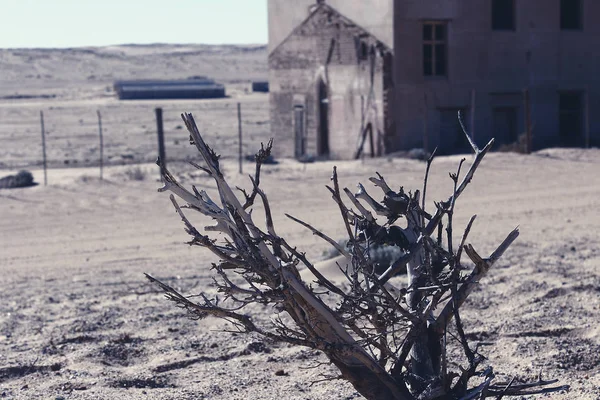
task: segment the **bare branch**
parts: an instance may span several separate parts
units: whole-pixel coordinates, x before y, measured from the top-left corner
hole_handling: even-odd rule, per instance
[[[473,215],[470,219],[466,227],[461,240],[456,256],[456,264],[460,264],[461,257],[464,246],[465,243],[469,233],[475,220],[477,216]]]
[[[250,175],[253,185],[253,189],[252,194],[248,195],[241,189],[244,194],[246,201],[243,206],[244,210],[253,205],[255,198],[258,193],[258,188],[260,184],[260,176],[261,168],[264,162],[270,157],[273,143],[272,137],[267,144],[266,149],[261,142],[261,148],[255,156],[255,175],[253,179]]]
[[[285,215],[289,218],[303,226],[309,229],[315,235],[323,239],[333,246],[339,253],[349,258],[351,257],[350,253],[342,246],[334,240],[329,237],[309,224],[286,213]]]
[[[465,126],[461,111],[459,109],[458,114],[458,119],[461,126],[462,130],[466,137],[470,145],[475,153],[479,153],[479,149],[469,134]]]
[[[408,251],[406,257],[396,262],[379,277],[379,281],[383,283],[387,282],[390,278],[402,270],[415,254],[421,250],[423,243],[422,237],[414,243]],[[477,168],[482,160],[493,144],[493,139],[481,150],[477,151],[475,159],[472,165],[453,195],[448,199],[448,202],[452,201],[453,196],[456,200],[470,182]],[[440,222],[445,212],[440,208],[436,212],[424,229],[422,234],[428,236],[432,234]]]
[[[473,271],[457,292],[456,298],[448,302],[437,318],[435,324],[435,328],[438,333],[442,332],[450,321],[453,315],[453,308],[460,308],[469,295],[478,283],[482,277],[486,275],[489,269],[500,257],[504,252],[514,241],[518,237],[519,233],[517,228],[512,231],[487,260],[482,259],[473,248],[470,244],[465,247],[465,251],[470,258],[475,263],[475,267]]]
[[[380,204],[374,199],[370,196],[362,184],[359,183],[358,186],[359,190],[354,196],[358,199],[362,199],[368,203],[378,215],[389,217],[391,215],[390,211]]]
[[[384,194],[384,195],[393,191],[391,189],[388,185],[383,177],[379,172],[376,172],[378,178],[372,177],[368,179],[376,186],[381,188]]]
[[[352,203],[358,210],[366,220],[370,222],[374,222],[375,220],[370,211],[369,211],[358,201],[356,197],[349,189],[345,188],[343,190]]]
[[[422,199],[421,208],[424,212],[426,209],[425,203],[426,201],[426,195],[428,179],[430,168],[434,158],[437,151],[437,147],[436,147],[428,158],[427,160],[423,186],[423,194]],[[425,224],[424,219],[422,222],[422,226],[426,225]]]

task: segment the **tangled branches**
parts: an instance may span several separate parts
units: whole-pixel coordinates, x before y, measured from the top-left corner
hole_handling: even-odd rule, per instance
[[[259,187],[261,164],[270,154],[272,141],[256,155],[256,173],[251,179],[253,187],[250,195],[240,188],[243,204],[226,181],[219,166],[219,157],[204,141],[190,113],[181,116],[205,163],[196,167],[207,173],[216,183],[219,198],[214,200],[204,191],[181,186],[169,171],[163,168],[164,187],[158,190],[171,192],[171,200],[191,237],[190,245],[205,247],[218,256],[220,263],[214,264],[216,288],[222,297],[203,294],[193,301],[152,277],[147,277],[160,286],[168,298],[198,319],[210,315],[226,319],[240,332],[254,332],[274,340],[305,346],[322,351],[356,390],[369,399],[471,399],[540,393],[564,388],[542,388],[555,382],[539,380],[531,384],[495,383],[492,367],[480,368],[483,357],[467,341],[459,311],[472,290],[518,236],[518,229],[513,230],[489,257],[483,259],[467,241],[475,216],[471,218],[458,245],[453,244],[453,215],[456,202],[470,182],[480,163],[493,144],[493,139],[481,150],[470,140],[476,158],[461,178],[464,158],[452,175],[453,190],[448,199],[435,203],[435,213],[431,214],[425,210],[427,179],[433,156],[428,160],[422,191],[406,192],[401,188],[394,192],[380,173],[369,179],[384,197],[378,202],[360,183],[358,193],[340,188],[335,167],[329,190],[338,206],[348,237],[348,246],[344,247],[307,223],[288,215],[339,250],[347,258],[349,267],[344,271],[348,284],[342,285],[332,283],[299,251],[276,233],[267,196]],[[398,246],[404,253],[379,275],[369,255],[369,248],[384,244]],[[186,217],[183,208],[198,212],[214,220],[215,224],[204,229],[223,233],[227,239],[219,242],[199,232]],[[276,311],[279,316],[272,324],[260,325],[245,310],[250,305],[260,305]],[[467,365],[454,371],[448,359],[450,343],[458,343]],[[257,200],[261,201],[265,216],[266,231],[255,224],[249,212]],[[401,270],[407,270],[407,283],[403,289],[395,288],[389,280]],[[299,272],[302,266],[314,275],[315,287],[302,281]],[[342,191],[354,208],[348,208],[342,198]],[[175,195],[188,204],[182,207],[176,202]],[[471,260],[472,264],[463,263],[463,253]],[[470,381],[477,376],[477,385]]]

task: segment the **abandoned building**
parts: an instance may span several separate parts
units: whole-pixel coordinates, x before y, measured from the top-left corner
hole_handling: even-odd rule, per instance
[[[529,129],[533,149],[556,146],[600,146],[600,24],[600,0],[354,0],[302,1],[269,0],[269,70],[272,132],[281,156],[301,157],[307,154],[349,159],[361,153],[379,154],[420,148],[445,154],[469,151],[456,114],[461,111],[465,126],[479,144],[496,137],[495,149],[520,140]]]
[[[308,157],[346,159],[358,157],[362,154],[380,155],[385,153],[388,140],[395,132],[391,114],[393,99],[393,73],[391,39],[391,1],[375,1],[363,16],[375,15],[388,21],[382,25],[373,20],[371,25],[388,26],[387,43],[328,3],[322,2],[293,2],[278,0],[269,0],[270,37],[269,72],[271,124],[272,133],[277,143],[275,156],[303,158]],[[356,11],[347,0],[344,5],[340,0],[341,7]],[[285,30],[292,22],[290,33]],[[373,5],[384,5],[379,9]]]
[[[478,143],[483,144],[492,137],[496,138],[495,150],[503,144],[515,142],[526,132],[529,119],[533,149],[556,146],[600,145],[600,24],[600,0],[396,0],[394,6],[394,34],[396,107],[394,111],[397,136],[390,151],[420,147],[430,150],[437,146],[443,154],[467,151],[456,113],[461,110],[467,127]]]

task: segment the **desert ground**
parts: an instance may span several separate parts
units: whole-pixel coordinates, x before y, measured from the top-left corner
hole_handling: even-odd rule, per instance
[[[193,112],[207,141],[221,154],[225,175],[232,185],[250,188],[251,162],[244,162],[244,174],[238,174],[236,103],[243,105],[244,154],[250,154],[269,138],[268,96],[249,91],[251,79],[266,79],[266,47],[166,45],[54,50],[0,50],[0,178],[26,167],[40,184],[29,188],[0,190],[0,399],[346,399],[361,398],[347,382],[329,379],[337,373],[318,352],[250,336],[223,332],[228,324],[212,318],[193,322],[144,279],[146,272],[191,295],[210,290],[213,256],[206,250],[184,244],[189,239],[166,194],[156,192],[161,185],[158,175],[154,108],[164,107],[168,166],[183,183],[212,191],[214,183],[183,161],[197,158],[178,117],[181,112]],[[456,204],[455,227],[464,227],[472,214],[478,215],[469,240],[481,255],[489,254],[516,225],[522,234],[469,298],[463,316],[467,336],[479,346],[500,379],[556,378],[570,390],[534,397],[557,399],[600,399],[600,149],[544,149],[529,155],[493,152],[485,157],[471,184]],[[394,188],[421,189],[425,163],[416,160],[385,158],[301,164],[289,159],[263,167],[262,185],[270,201],[278,233],[307,254],[312,261],[322,261],[329,245],[283,215],[287,211],[340,240],[345,234],[337,209],[325,187],[336,164],[342,185],[352,189],[379,171]],[[216,100],[172,101],[117,101],[110,86],[116,78],[182,78],[203,74],[225,83],[230,97]],[[453,185],[448,175],[465,155],[438,157],[433,162],[428,193],[429,204],[448,197]],[[47,186],[43,186],[39,111],[44,111],[49,169]],[[99,179],[97,109],[103,116],[105,155],[104,180]],[[199,217],[192,220],[200,227],[212,223]],[[329,272],[333,270],[325,261],[320,265]],[[266,314],[256,318],[269,322]]]

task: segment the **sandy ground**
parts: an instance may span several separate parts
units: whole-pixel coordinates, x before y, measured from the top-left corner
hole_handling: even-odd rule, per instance
[[[359,397],[350,385],[342,381],[314,382],[336,374],[323,357],[312,350],[265,341],[261,338],[220,332],[227,325],[217,320],[190,321],[143,279],[143,272],[153,274],[190,295],[210,288],[210,253],[184,245],[187,236],[165,193],[158,193],[157,167],[151,164],[123,165],[116,161],[104,171],[105,181],[98,180],[98,168],[52,168],[48,174],[49,185],[0,192],[0,398],[29,399],[245,399],[350,399]],[[535,378],[539,373],[571,386],[570,391],[539,397],[557,399],[600,399],[600,252],[599,248],[600,150],[551,149],[528,156],[506,153],[489,153],[457,206],[456,226],[465,226],[471,214],[479,215],[469,240],[481,254],[488,254],[518,224],[522,235],[471,296],[464,312],[467,335],[479,344],[500,378]],[[351,188],[379,171],[393,186],[420,189],[425,164],[415,160],[383,159],[303,164],[288,160],[264,167],[263,186],[270,200],[278,232],[317,262],[329,246],[283,216],[286,211],[320,228],[333,237],[342,239],[344,229],[326,188],[333,165],[337,165],[342,184]],[[152,150],[139,144],[146,133],[132,128],[141,125],[127,107],[141,107],[151,114],[154,103],[122,104],[111,98],[94,97],[36,100],[44,107],[62,107],[61,119],[76,122],[84,107],[93,116],[96,102],[108,102],[128,125],[110,139],[141,159]],[[224,157],[225,174],[233,184],[250,188],[247,177],[238,174],[232,146],[235,133],[216,135],[216,128],[229,120],[214,110],[218,101],[165,103],[174,114],[203,107],[207,110],[198,120],[209,121],[215,129],[207,138]],[[454,170],[461,156],[439,157],[433,164],[428,199],[445,199],[452,185],[447,173]],[[0,118],[1,161],[9,159],[0,175],[12,173],[20,166],[18,152],[28,160],[35,152],[14,139],[7,140],[7,131]],[[171,168],[185,183],[212,190],[212,182],[183,163],[171,163]],[[256,106],[249,119],[264,121],[268,112],[267,96],[239,93],[241,103]],[[65,137],[72,137],[72,159],[85,166],[85,153],[89,140],[77,139],[76,124],[66,123]],[[174,128],[171,138],[181,143],[170,150],[176,160],[192,156],[184,131]],[[27,109],[34,115],[39,105],[25,100],[0,102],[0,115]],[[268,137],[268,124],[262,124],[247,150]],[[37,182],[43,182],[43,171],[31,166]],[[266,321],[269,314],[261,313],[256,318]],[[194,218],[199,226],[210,221]],[[221,101],[234,104],[235,98]]]

